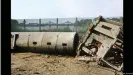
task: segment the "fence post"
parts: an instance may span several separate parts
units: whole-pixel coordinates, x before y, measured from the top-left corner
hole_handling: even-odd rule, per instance
[[[49,31],[51,31],[51,24],[49,24]]]
[[[41,19],[39,19],[39,30],[41,33]]]
[[[57,20],[56,24],[57,22],[57,32],[58,30],[58,17]]]
[[[68,30],[69,28],[69,23],[67,26]]]
[[[24,27],[24,31],[25,31],[25,27],[26,21],[25,18],[23,22]]]

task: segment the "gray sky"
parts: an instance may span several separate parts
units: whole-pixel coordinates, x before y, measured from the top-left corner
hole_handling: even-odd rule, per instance
[[[98,17],[100,15],[107,17],[114,17],[123,16],[123,0],[11,0],[11,18],[14,19],[25,19],[30,18],[30,19],[34,18],[38,19],[39,18],[64,18],[81,17]]]

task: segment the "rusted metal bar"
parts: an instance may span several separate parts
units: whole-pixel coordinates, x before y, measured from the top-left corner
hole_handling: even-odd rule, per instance
[[[119,42],[123,43],[123,41],[119,39],[116,40],[121,41]]]
[[[123,49],[118,46],[114,44],[112,45],[116,47],[119,49],[123,52],[124,52]]]

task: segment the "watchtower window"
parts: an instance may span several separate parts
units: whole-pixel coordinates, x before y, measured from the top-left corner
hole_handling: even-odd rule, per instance
[[[107,27],[109,26],[102,25],[102,28],[109,30],[113,29],[109,27]]]

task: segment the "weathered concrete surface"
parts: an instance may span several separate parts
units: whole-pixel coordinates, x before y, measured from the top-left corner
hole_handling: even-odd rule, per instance
[[[91,63],[93,62],[85,62],[76,60],[74,59],[76,58],[67,56],[63,56],[57,55],[59,56],[53,55],[42,54],[28,53],[11,53],[11,75],[115,75],[115,74],[112,69],[103,67],[102,68],[98,67],[97,67],[95,62]],[[122,75],[122,73],[119,74]]]
[[[32,51],[37,52],[53,52],[65,54],[76,54],[76,48],[78,44],[79,38],[78,34],[75,32],[18,32],[18,38],[16,40],[16,46],[18,49],[19,51],[19,48],[24,48],[28,50],[34,52]],[[12,32],[11,34],[16,34]],[[11,42],[12,44],[12,41]],[[12,45],[11,46],[12,48]]]
[[[98,22],[100,23],[96,26],[97,27],[93,29],[99,32],[104,34],[113,38],[116,38],[120,30],[120,26],[119,26],[112,24],[104,22]],[[106,27],[110,28],[110,30],[108,29],[103,28],[103,26],[108,26]]]
[[[16,44],[17,46],[25,48],[28,47],[29,42],[28,44],[29,40],[29,35],[32,33],[22,33],[18,35],[20,36],[19,37],[16,41]]]

